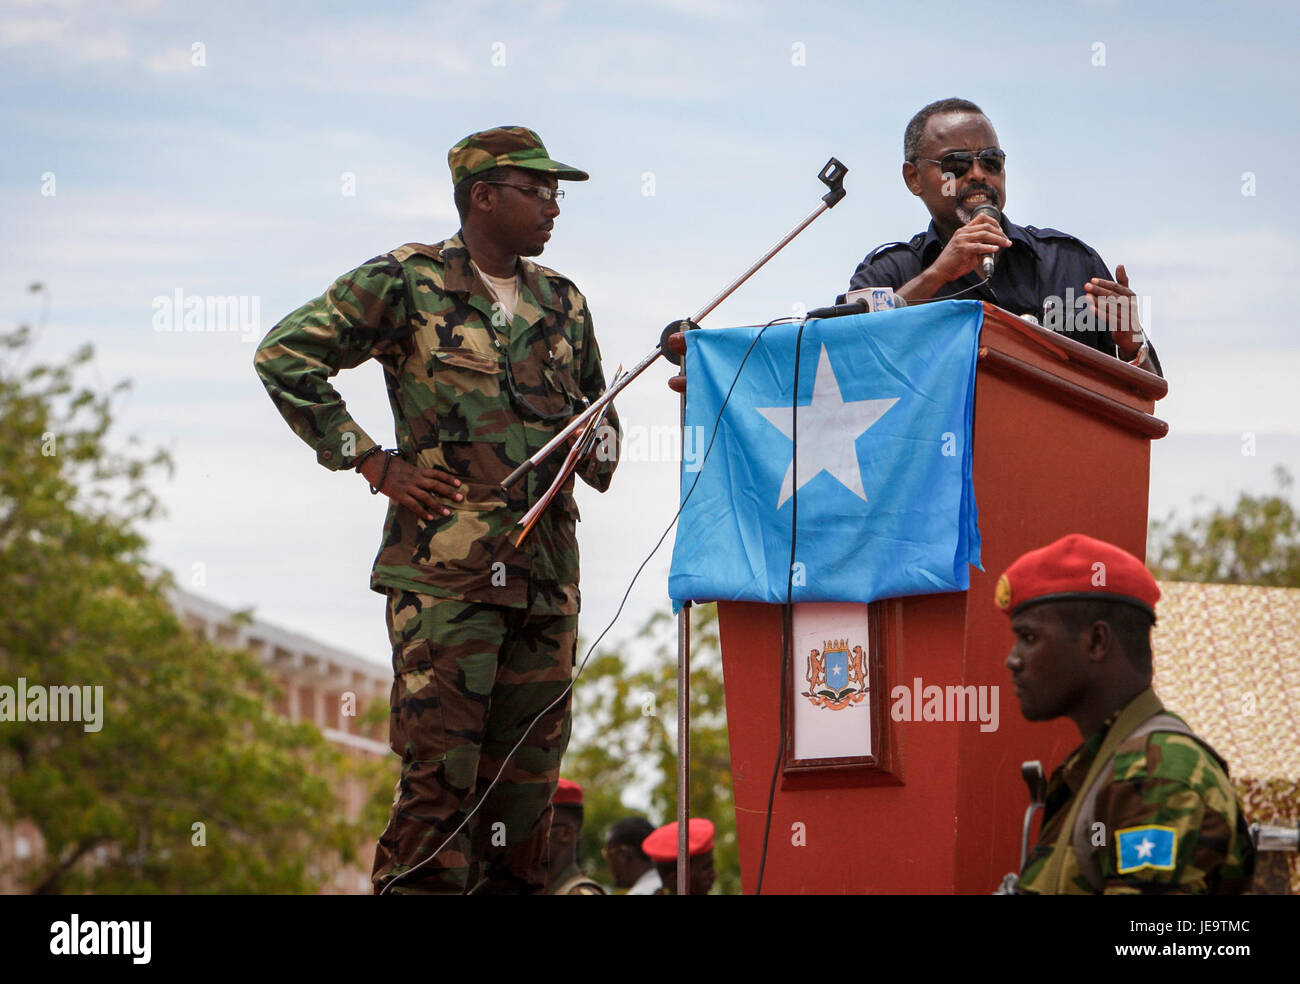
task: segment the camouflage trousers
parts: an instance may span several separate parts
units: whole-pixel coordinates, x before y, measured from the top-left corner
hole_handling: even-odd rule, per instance
[[[568,696],[536,722],[488,798],[460,832],[450,837],[486,790],[533,719],[563,692],[571,677],[576,640],[577,615],[532,614],[529,610],[448,600],[396,589],[388,591],[387,622],[393,649],[394,682],[391,694],[390,746],[403,760],[390,820],[376,850],[372,879],[377,893],[393,878],[419,865],[419,869],[396,881],[391,892],[463,894],[468,889],[490,893],[539,893],[545,888],[552,800],[570,730]]]

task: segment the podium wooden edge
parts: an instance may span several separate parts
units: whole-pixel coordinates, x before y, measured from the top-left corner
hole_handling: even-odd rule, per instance
[[[1170,425],[1152,414],[1155,402],[1167,395],[1168,385],[1163,378],[1110,356],[1068,337],[1046,329],[985,303],[985,319],[978,346],[979,369],[1044,393],[1061,402],[1086,411],[1150,441],[1167,436]]]
[[[980,343],[1013,355],[1015,349],[1029,349],[1039,353],[1049,353],[1052,362],[1070,364],[1094,381],[1154,403],[1168,394],[1168,382],[1162,377],[1132,365],[1071,338],[1029,322],[987,302],[983,302],[986,329],[981,333]],[[1013,338],[1028,345],[998,345],[994,339],[999,336]],[[1030,357],[1027,361],[1037,364],[1043,359]],[[1038,368],[1046,368],[1046,364],[1039,364]]]
[[[979,362],[993,373],[1055,394],[1064,402],[1095,413],[1149,439],[1160,439],[1167,435],[1169,427],[1165,421],[1101,395],[1082,386],[996,350],[981,345],[978,354]]]

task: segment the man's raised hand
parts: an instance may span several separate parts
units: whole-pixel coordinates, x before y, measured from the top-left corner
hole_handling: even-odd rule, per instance
[[[1130,287],[1125,267],[1121,264],[1116,267],[1116,281],[1094,278],[1085,285],[1088,303],[1099,329],[1112,332],[1121,357],[1131,359],[1140,348],[1143,330],[1138,317],[1138,297]]]

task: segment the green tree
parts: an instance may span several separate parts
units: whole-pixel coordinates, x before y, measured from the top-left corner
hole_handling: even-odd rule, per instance
[[[609,886],[613,880],[599,852],[611,823],[634,812],[624,803],[623,792],[636,787],[649,795],[649,819],[658,825],[676,820],[676,744],[677,672],[675,619],[663,611],[646,620],[635,638],[652,654],[642,669],[630,670],[627,657],[615,651],[595,654],[576,684],[574,702],[575,738],[565,758],[563,774],[584,786],[585,813],[582,852],[582,867]],[[692,636],[690,712],[690,815],[709,818],[715,825],[716,894],[739,894],[740,886],[729,747],[725,711],[716,605],[702,605],[692,608]]]
[[[0,809],[0,823],[32,822],[43,838],[43,848],[20,876],[30,892],[309,892],[321,885],[339,864],[350,862],[363,834],[345,820],[334,793],[347,769],[341,755],[310,725],[292,723],[272,713],[277,688],[251,654],[210,644],[182,627],[166,599],[167,577],[149,569],[139,525],[160,509],[145,479],[171,464],[163,452],[147,456],[109,448],[112,394],[99,394],[77,383],[78,370],[93,357],[88,345],[63,364],[20,369],[31,346],[26,329],[0,336],[0,650]],[[100,722],[16,720],[18,681],[29,687],[101,687]]]
[[[1234,509],[1217,507],[1182,524],[1176,521],[1172,512],[1166,520],[1153,522],[1149,531],[1148,565],[1157,577],[1168,580],[1300,587],[1300,516],[1286,495],[1294,480],[1287,470],[1279,466],[1275,471],[1278,494],[1267,496],[1240,495]]]

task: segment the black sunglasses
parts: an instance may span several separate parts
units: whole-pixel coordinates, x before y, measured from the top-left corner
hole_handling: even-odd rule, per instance
[[[1006,156],[1005,152],[998,148],[987,148],[976,153],[968,151],[959,151],[947,154],[939,160],[921,158],[920,160],[939,165],[943,173],[961,177],[969,171],[975,161],[978,160],[983,170],[995,175],[1002,173]]]

